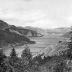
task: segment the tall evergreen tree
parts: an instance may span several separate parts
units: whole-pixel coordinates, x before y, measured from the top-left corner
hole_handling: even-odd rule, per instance
[[[0,49],[0,64],[4,61],[4,57],[5,59],[6,57],[3,52],[3,49]]]
[[[23,51],[21,56],[24,63],[25,62],[27,64],[29,64],[30,63],[32,59],[32,55],[28,46],[26,46],[26,47]]]
[[[22,71],[18,68],[21,66],[20,61],[22,61],[18,58],[14,47],[13,46],[11,53],[10,52],[9,62],[9,66],[13,72],[17,72],[20,71],[20,72]]]
[[[0,49],[0,72],[6,72],[7,68],[5,65],[5,59],[6,57],[3,52],[3,49]]]
[[[16,58],[17,56],[15,49],[13,48],[10,55],[11,58]]]
[[[22,60],[22,64],[24,72],[25,71],[32,72],[31,68],[32,70],[31,66],[32,68],[32,55],[28,46],[26,44],[26,47],[23,51],[21,56]]]
[[[10,56],[9,60],[10,64],[14,66],[16,63],[18,59],[15,49],[16,48],[13,48],[10,54]]]

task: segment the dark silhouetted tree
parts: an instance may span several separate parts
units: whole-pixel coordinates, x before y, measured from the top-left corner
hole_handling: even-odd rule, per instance
[[[14,70],[15,72],[16,67],[17,69],[18,62],[18,58],[16,53],[15,48],[13,48],[10,54],[10,57],[8,58],[9,60],[9,66],[13,72]]]
[[[30,63],[32,59],[32,55],[28,46],[26,46],[26,47],[23,51],[21,56],[24,63],[25,62],[27,64],[29,64]]]
[[[28,46],[26,45],[25,49],[23,51],[21,56],[22,60],[22,63],[24,71],[27,71],[25,70],[30,71],[31,71],[32,63],[32,55]]]
[[[6,57],[3,52],[3,49],[0,49],[0,72],[6,72],[7,68],[7,66],[5,66],[5,62],[4,64]]]

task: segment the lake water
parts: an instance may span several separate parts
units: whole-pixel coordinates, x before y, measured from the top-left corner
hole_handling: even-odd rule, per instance
[[[48,51],[46,52],[50,51],[49,52],[54,48],[53,46],[57,44],[59,40],[60,40],[64,39],[60,37],[34,37],[30,38],[30,39],[36,42],[36,44],[32,44],[28,45],[30,49],[30,50],[32,53],[34,55],[44,51]],[[21,46],[19,46],[15,47],[16,51],[18,55],[19,56],[20,56],[22,52],[25,48],[25,45]],[[4,50],[6,55],[8,56],[10,54],[11,48],[7,48]]]

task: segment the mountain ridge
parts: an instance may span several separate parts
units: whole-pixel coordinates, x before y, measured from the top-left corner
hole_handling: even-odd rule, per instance
[[[28,37],[21,34],[17,31],[16,32],[17,28],[17,27],[13,25],[10,25],[6,22],[2,20],[0,20],[0,45],[1,47],[8,44],[8,43],[13,44],[19,43],[20,45],[20,43],[23,44],[27,43],[34,44],[35,42],[30,40]]]

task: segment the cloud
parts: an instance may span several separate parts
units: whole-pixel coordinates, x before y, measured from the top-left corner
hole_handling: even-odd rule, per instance
[[[7,0],[10,1],[33,1],[31,0]]]
[[[36,27],[42,27],[42,28],[46,27],[47,23],[48,25],[48,20],[47,15],[40,10],[33,10],[21,11],[17,12],[19,11],[14,11],[4,10],[0,10],[0,19],[2,19],[10,23],[11,24],[17,25],[20,26],[20,25],[24,26],[28,25]],[[49,21],[49,23],[50,23],[50,22]]]
[[[35,10],[23,10],[25,9],[18,10],[12,10],[4,9],[0,9],[0,19],[2,19],[6,21],[10,24],[13,24],[19,26],[30,26],[43,28],[47,29],[45,28],[50,28],[63,27],[71,26],[72,22],[72,16],[68,17],[60,17],[56,19],[49,19],[47,14],[40,10],[39,9]]]
[[[17,10],[19,11],[13,10],[0,10],[0,18],[6,21],[10,24],[13,24],[18,26],[22,25],[20,26],[30,26],[37,27],[46,28],[44,29],[49,28],[53,28],[58,27],[63,25],[58,24],[57,20],[50,20],[46,14],[40,10]]]
[[[42,11],[38,10],[35,11],[35,10],[22,11],[13,11],[9,10],[11,11],[7,10],[0,10],[0,17],[9,18],[20,19],[18,20],[22,19],[20,20],[26,20],[24,21],[28,20],[26,21],[31,20],[36,20],[46,17],[46,13],[45,15]]]
[[[30,0],[23,0],[26,1],[32,1]]]
[[[71,23],[72,23],[72,16],[71,16],[66,19]]]
[[[72,26],[72,16],[62,16],[62,19],[64,23],[65,21],[64,25],[67,27],[68,27]]]

